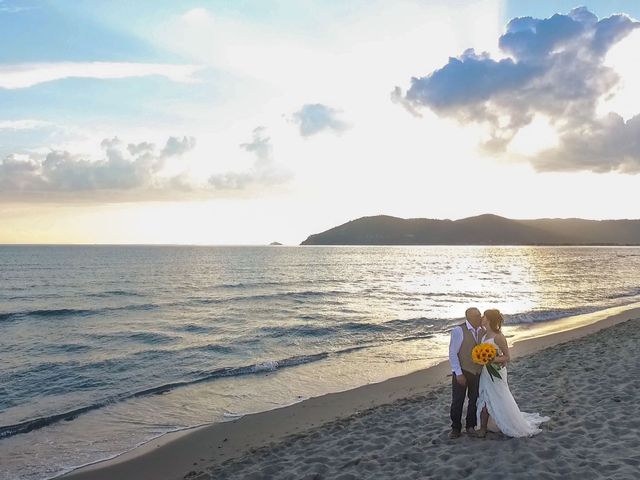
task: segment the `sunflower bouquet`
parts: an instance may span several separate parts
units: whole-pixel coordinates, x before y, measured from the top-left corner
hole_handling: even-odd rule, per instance
[[[485,366],[490,376],[492,381],[494,381],[494,377],[502,378],[498,370],[502,367],[497,366],[492,363],[497,354],[497,350],[495,346],[489,343],[482,343],[475,346],[472,351],[472,359],[474,363]]]

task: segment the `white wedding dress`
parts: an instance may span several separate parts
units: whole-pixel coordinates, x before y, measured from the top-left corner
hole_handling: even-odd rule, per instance
[[[488,429],[492,431],[500,431],[505,435],[511,437],[521,437],[532,436],[541,432],[539,425],[549,420],[549,417],[544,417],[536,413],[529,413],[521,412],[510,391],[507,380],[507,370],[505,366],[498,370],[502,378],[493,378],[493,381],[486,367],[482,367],[479,383],[479,395],[477,403],[477,423],[481,426],[481,413],[484,406],[486,406],[490,416]],[[489,339],[483,339],[483,343],[491,343],[501,353],[493,338]]]

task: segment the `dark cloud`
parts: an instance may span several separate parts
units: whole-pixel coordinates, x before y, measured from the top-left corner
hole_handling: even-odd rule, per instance
[[[505,34],[500,37],[499,42],[500,48],[520,61],[544,61],[548,55],[556,49],[572,41],[581,35],[589,26],[593,25],[593,17],[585,15],[582,9],[580,15],[574,16],[573,12],[568,15],[561,15],[557,14],[547,19],[537,19],[530,17],[515,18],[508,23]]]
[[[299,125],[300,134],[304,137],[315,135],[323,131],[331,131],[339,133],[348,129],[349,125],[340,119],[340,111],[322,104],[304,104],[301,109],[293,114],[292,121]]]
[[[634,29],[638,27],[639,23],[624,15],[619,14],[603,19],[596,24],[592,44],[592,49],[596,52],[605,55],[608,49],[627,35]]]
[[[290,174],[277,166],[273,157],[273,148],[271,142],[271,138],[267,136],[265,127],[260,126],[254,129],[251,141],[238,145],[243,149],[254,154],[255,158],[252,167],[247,171],[238,172],[234,171],[215,174],[210,177],[208,181],[211,186],[220,191],[231,190],[245,190],[249,188],[259,188],[277,185],[285,182],[290,179]]]
[[[546,19],[523,17],[511,20],[499,40],[499,46],[508,56],[499,60],[492,59],[487,53],[478,53],[471,49],[424,77],[412,77],[410,87],[405,93],[397,86],[391,94],[392,100],[402,105],[414,115],[419,115],[422,108],[428,108],[441,116],[454,118],[462,123],[477,122],[489,125],[490,138],[482,147],[494,153],[503,153],[515,135],[538,115],[546,116],[559,134],[559,146],[529,159],[538,170],[553,170],[634,171],[632,164],[640,165],[640,148],[629,137],[636,127],[636,119],[625,122],[619,117],[598,118],[596,110],[599,101],[611,94],[619,79],[616,73],[603,63],[610,48],[635,29],[640,27],[640,23],[620,13],[600,20],[585,7],[578,7],[565,16],[558,14]],[[598,148],[581,147],[593,143]],[[619,146],[614,140],[625,143]]]
[[[420,78],[412,78],[410,90],[406,94],[406,101],[415,106],[426,105],[437,111],[445,112],[470,105],[480,105],[498,93],[511,92],[518,90],[528,83],[539,73],[540,67],[523,63],[516,63],[513,59],[509,58],[498,61],[491,59],[486,53],[478,54],[472,49],[467,49],[459,58],[450,58],[448,64],[426,77]],[[473,85],[470,85],[470,79],[473,79]]]
[[[155,153],[155,147],[152,143],[129,144],[125,150],[123,142],[117,137],[102,140],[100,145],[104,151],[104,158],[95,160],[66,151],[52,151],[45,155],[30,154],[26,155],[9,155],[0,161],[0,189],[2,196],[19,197],[24,199],[51,194],[76,194],[85,197],[89,194],[99,192],[162,192],[182,183],[181,179],[170,177],[162,177],[157,174],[164,167],[167,157],[186,153],[194,144],[193,139],[186,137],[181,141],[171,136],[161,153]]]
[[[640,174],[640,114],[626,121],[619,114],[611,113],[603,118],[593,121],[579,129],[573,129],[561,136],[558,147],[544,151],[538,154],[533,165],[539,170],[569,171],[586,169],[602,173],[616,170],[622,173]]]

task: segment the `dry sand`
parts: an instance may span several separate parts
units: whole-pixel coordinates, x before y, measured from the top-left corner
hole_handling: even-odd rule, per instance
[[[519,357],[511,363],[509,379],[512,391],[522,410],[539,412],[552,418],[542,426],[543,432],[533,438],[511,439],[492,433],[485,440],[464,436],[456,440],[448,440],[450,388],[447,363],[402,377],[344,392],[326,395],[280,409],[244,417],[236,421],[201,428],[160,443],[156,441],[117,459],[82,469],[67,476],[77,480],[100,479],[353,479],[357,478],[422,479],[460,478],[487,479],[635,479],[640,478],[640,353],[640,311],[630,310],[589,325],[516,344],[514,354]]]

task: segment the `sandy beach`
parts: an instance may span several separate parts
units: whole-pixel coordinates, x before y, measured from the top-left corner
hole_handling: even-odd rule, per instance
[[[516,343],[513,349],[515,359],[510,366],[510,386],[523,411],[536,411],[551,417],[540,435],[531,438],[511,439],[492,433],[485,440],[464,436],[457,440],[448,440],[450,389],[446,362],[422,371],[345,392],[327,395],[275,410],[246,416],[236,421],[204,427],[152,442],[117,459],[83,468],[64,477],[71,479],[242,479],[469,478],[488,479],[500,475],[506,478],[635,479],[640,471],[640,406],[636,400],[640,384],[633,373],[640,367],[637,347],[640,343],[640,310],[632,309],[574,329]]]

